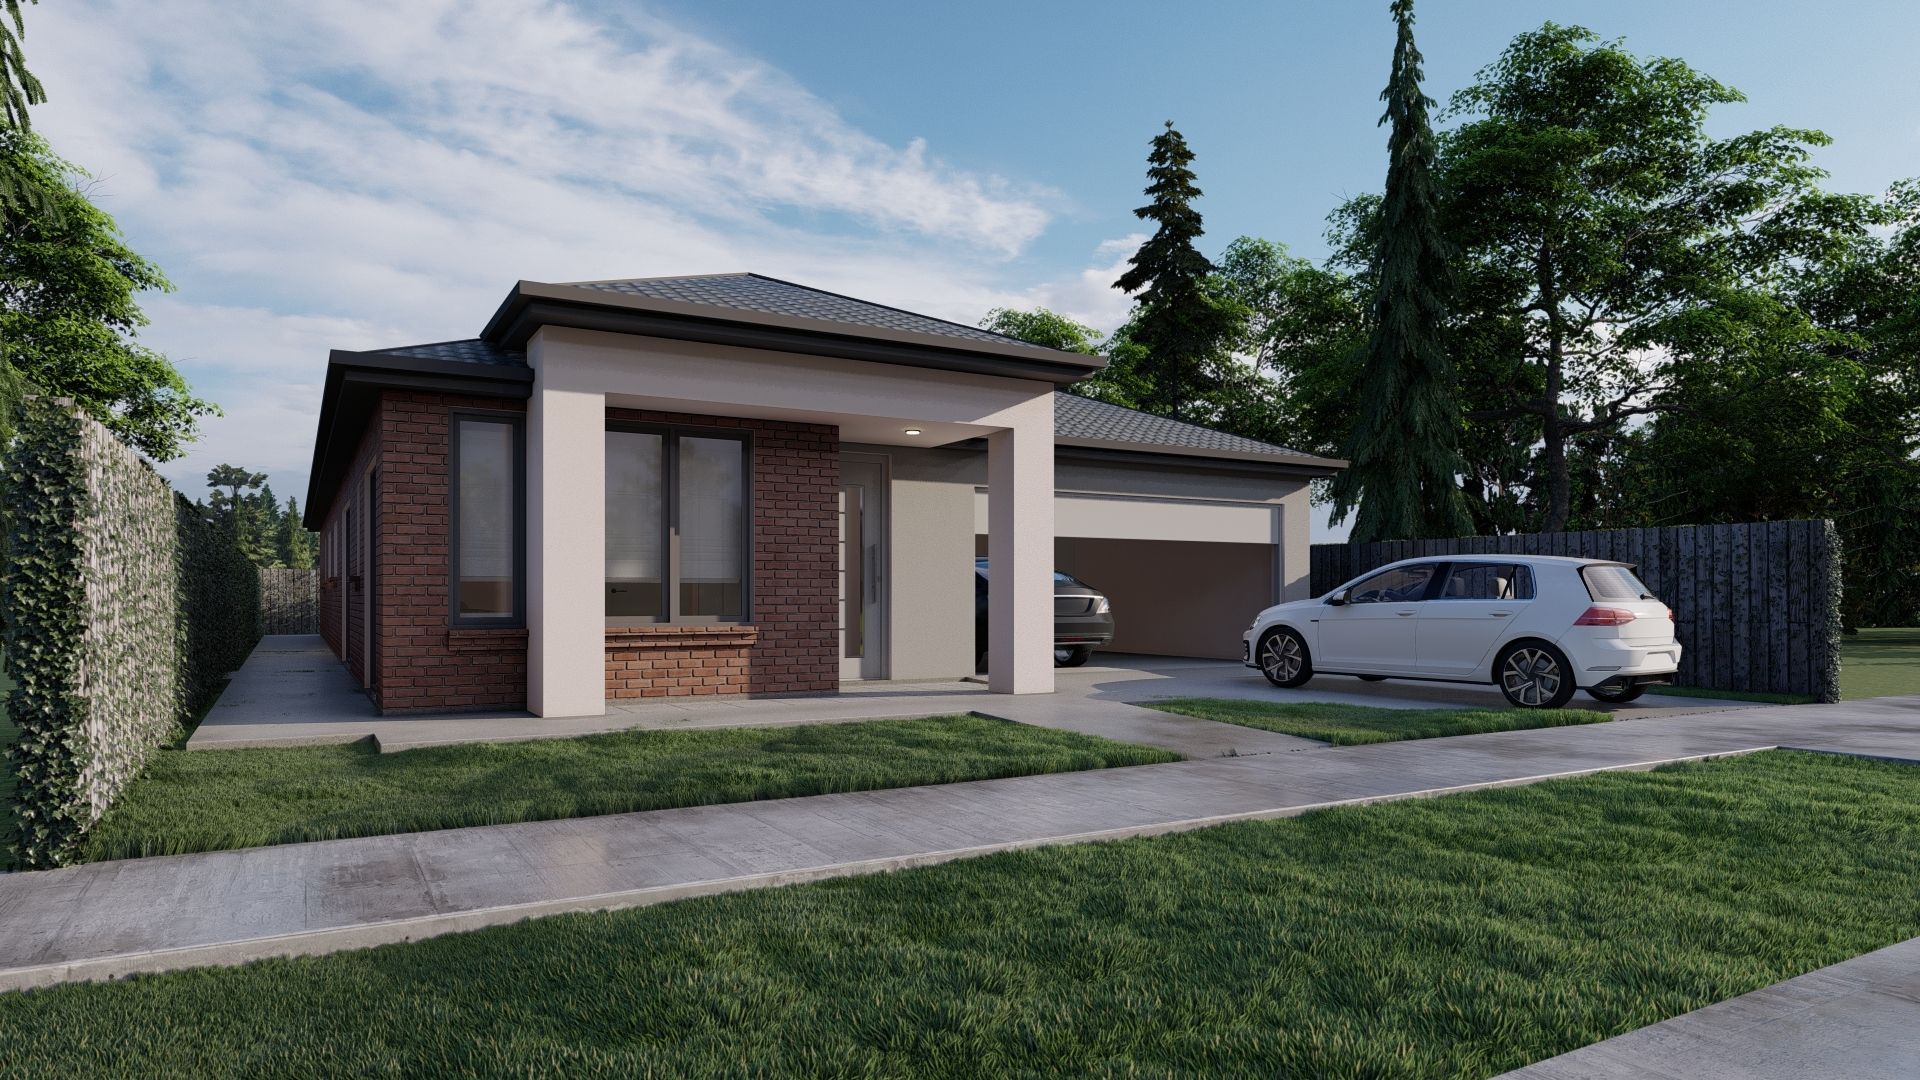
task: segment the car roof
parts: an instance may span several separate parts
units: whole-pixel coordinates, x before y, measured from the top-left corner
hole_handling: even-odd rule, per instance
[[[1385,564],[1375,569],[1384,569],[1395,566],[1445,563],[1450,562],[1522,562],[1542,564],[1563,564],[1580,566],[1599,565],[1630,566],[1634,564],[1613,560],[1566,556],[1541,555],[1505,552],[1486,552],[1414,557]]]

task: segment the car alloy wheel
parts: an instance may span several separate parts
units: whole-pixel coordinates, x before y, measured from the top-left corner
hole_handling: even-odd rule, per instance
[[[1511,651],[1502,667],[1502,688],[1511,702],[1526,707],[1548,707],[1561,693],[1564,676],[1560,663],[1556,657],[1542,648],[1524,646]]]
[[[1298,679],[1305,663],[1305,656],[1299,639],[1288,633],[1277,633],[1268,636],[1262,646],[1261,655],[1262,672],[1275,684],[1285,684]]]

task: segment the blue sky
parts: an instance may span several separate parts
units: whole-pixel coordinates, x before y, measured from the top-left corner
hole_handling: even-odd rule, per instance
[[[1326,211],[1380,181],[1384,134],[1374,126],[1392,38],[1383,3],[1094,3],[857,4],[838,0],[624,4],[543,0],[410,0],[405,4],[258,5],[206,0],[71,0],[28,9],[28,56],[54,98],[35,118],[59,150],[96,174],[95,196],[180,288],[149,303],[148,342],[174,356],[199,391],[226,406],[193,453],[162,471],[194,496],[208,467],[224,460],[269,471],[277,493],[303,495],[326,351],[472,336],[515,279],[562,280],[752,269],[972,323],[994,304],[1046,304],[1109,328],[1127,306],[1108,286],[1136,243],[1145,144],[1164,119],[1175,119],[1197,151],[1210,253],[1241,233],[1264,236],[1319,256]],[[1780,123],[1824,129],[1837,142],[1818,156],[1839,189],[1872,191],[1920,171],[1920,82],[1911,75],[1920,11],[1916,4],[1425,2],[1418,18],[1431,95],[1444,100],[1518,32],[1549,18],[1624,37],[1636,52],[1679,56],[1750,96],[1713,120],[1722,133]]]

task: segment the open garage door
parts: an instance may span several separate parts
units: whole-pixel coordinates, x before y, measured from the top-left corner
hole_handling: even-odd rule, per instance
[[[1275,505],[1060,493],[1055,502],[1055,566],[1107,595],[1114,608],[1115,636],[1110,651],[1175,656],[1239,659],[1241,634],[1258,611],[1278,601],[1281,567],[1281,508]],[[976,551],[985,554],[985,496],[976,496]]]

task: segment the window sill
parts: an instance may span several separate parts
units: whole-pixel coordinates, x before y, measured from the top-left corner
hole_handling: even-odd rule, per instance
[[[498,651],[519,649],[524,651],[529,633],[525,627],[475,627],[455,626],[448,629],[448,647],[450,651]]]
[[[691,643],[710,644],[750,645],[757,640],[757,627],[751,624],[637,624],[621,626],[606,626],[605,641],[608,646],[667,646]]]

